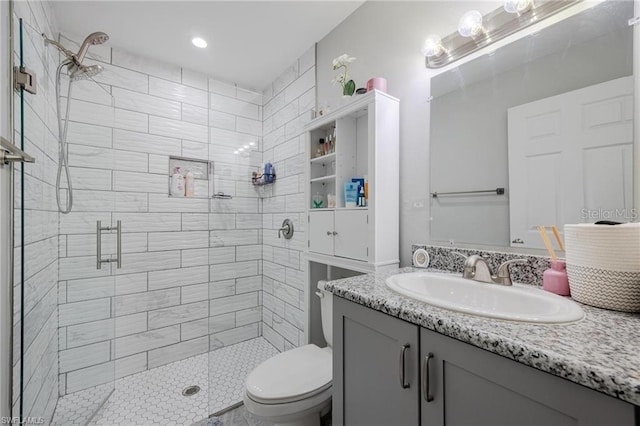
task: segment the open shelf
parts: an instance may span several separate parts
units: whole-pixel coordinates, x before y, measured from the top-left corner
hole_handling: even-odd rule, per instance
[[[310,163],[314,164],[317,163],[321,163],[335,160],[336,156],[335,152],[328,154],[317,157],[310,160]]]
[[[323,176],[321,177],[315,178],[310,180],[311,183],[322,182],[327,182],[334,181],[336,177],[335,173],[334,175]]]

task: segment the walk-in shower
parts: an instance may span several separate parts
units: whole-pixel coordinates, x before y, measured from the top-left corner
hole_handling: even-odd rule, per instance
[[[73,194],[72,183],[69,169],[66,146],[71,99],[73,82],[91,78],[103,71],[103,67],[99,65],[86,65],[82,63],[91,45],[100,45],[109,40],[109,36],[103,32],[94,32],[85,38],[78,52],[74,53],[55,40],[50,39],[43,35],[46,45],[51,44],[67,57],[57,67],[56,76],[56,104],[59,138],[59,160],[56,181],[56,199],[59,211],[66,214],[70,212],[73,206]],[[66,66],[69,77],[66,106],[63,120],[62,110],[61,83],[62,71]],[[67,194],[66,199],[62,201],[62,175],[63,169],[67,183]]]

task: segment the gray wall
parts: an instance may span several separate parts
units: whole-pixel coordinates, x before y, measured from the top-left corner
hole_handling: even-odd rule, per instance
[[[378,1],[364,4],[318,43],[318,105],[328,104],[336,106],[340,102],[341,88],[331,83],[336,73],[332,70],[332,59],[345,52],[357,58],[350,68],[350,72],[358,87],[364,87],[369,78],[378,76],[388,79],[388,93],[400,99],[400,252],[401,264],[408,265],[411,261],[411,244],[429,242],[429,218],[427,194],[429,190],[429,104],[427,100],[430,92],[429,79],[433,72],[426,69],[424,57],[421,53],[422,44],[430,33],[448,34],[456,29],[461,14],[470,9],[476,9],[484,13],[501,6],[501,2],[460,1],[398,2]]]
[[[504,187],[508,190],[506,196],[484,196],[442,197],[431,201],[431,241],[438,242],[453,240],[457,243],[509,246],[509,221],[507,137],[507,109],[519,105],[632,74],[632,31],[625,27],[624,30],[584,43],[567,48],[505,72],[498,65],[502,50],[491,56],[481,56],[473,61],[474,75],[467,74],[470,64],[464,64],[458,69],[435,77],[432,81],[434,93],[438,84],[449,86],[452,80],[462,82],[475,76],[479,68],[484,70],[485,79],[469,85],[461,85],[455,90],[435,98],[431,104],[431,144],[430,182],[432,191],[458,191]],[[524,49],[528,40],[522,40],[515,49]]]

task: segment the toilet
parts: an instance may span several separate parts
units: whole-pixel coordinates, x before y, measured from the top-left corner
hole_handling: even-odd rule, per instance
[[[251,414],[272,423],[276,426],[319,426],[321,417],[330,412],[332,392],[332,294],[324,290],[324,281],[319,281],[318,286],[321,307],[322,329],[328,346],[323,348],[310,344],[281,353],[262,363],[251,372],[245,381],[244,405]]]

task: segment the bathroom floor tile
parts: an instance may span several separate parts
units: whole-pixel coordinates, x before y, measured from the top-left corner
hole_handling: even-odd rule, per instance
[[[244,382],[250,371],[263,361],[277,354],[277,351],[265,338],[261,337],[219,349],[212,352],[169,364],[116,380],[114,392],[90,422],[89,425],[149,425],[153,424],[172,425],[190,425],[242,401]],[[111,385],[103,385],[59,398],[53,425],[85,425],[93,414],[92,408],[97,406]],[[197,385],[202,389],[193,396],[187,397],[182,395],[182,389],[192,385]]]

